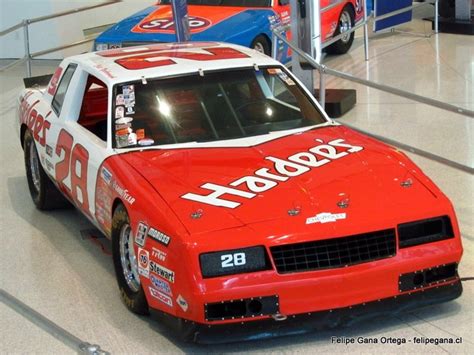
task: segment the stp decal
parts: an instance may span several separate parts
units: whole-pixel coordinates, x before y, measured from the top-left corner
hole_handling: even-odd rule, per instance
[[[138,28],[144,32],[150,32],[175,33],[175,24],[172,17],[167,17],[143,22],[138,25]],[[196,30],[202,30],[209,27],[211,23],[207,18],[197,17],[189,16],[189,26],[191,31]]]
[[[236,208],[242,203],[235,201],[235,197],[250,199],[254,198],[257,194],[271,189],[277,186],[279,182],[284,182],[293,177],[301,175],[309,171],[313,168],[318,168],[335,160],[364,149],[359,146],[354,146],[344,143],[344,139],[337,139],[325,144],[321,144],[311,148],[306,152],[297,153],[287,158],[286,160],[270,156],[265,158],[273,163],[272,169],[264,168],[257,169],[252,176],[247,176],[241,177],[232,182],[227,186],[210,183],[206,183],[200,186],[203,189],[212,191],[206,195],[190,193],[181,196],[182,198],[211,205],[229,208]],[[346,148],[346,151],[338,152],[336,147],[342,148]],[[226,194],[226,198],[221,197]],[[234,187],[241,187],[240,189]]]
[[[220,22],[228,19],[231,17],[239,14],[246,10],[245,8],[233,8],[217,6],[209,8],[208,7],[204,8],[200,6],[192,6],[188,6],[190,12],[189,21],[189,25],[191,33],[197,33],[202,32]],[[163,5],[143,19],[143,20],[132,29],[131,33],[165,33],[174,34],[174,24],[171,6],[167,5]]]

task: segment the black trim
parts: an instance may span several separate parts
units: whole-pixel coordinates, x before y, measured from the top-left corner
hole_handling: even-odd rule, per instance
[[[452,264],[440,265],[438,266],[415,271],[416,272],[407,273],[400,275],[399,280],[399,291],[402,292],[414,290],[435,285],[435,284],[444,283],[459,278],[457,271],[457,263],[450,263]]]
[[[258,297],[242,299],[238,299],[212,303],[205,304],[204,308],[206,321],[212,321],[243,318],[250,318],[259,316],[279,314],[279,297],[275,294],[274,296]]]
[[[438,241],[448,239],[454,238],[454,234],[451,222],[449,216],[442,216],[421,220],[400,224],[398,225],[399,247],[404,248]]]
[[[76,72],[78,65],[79,64],[74,63],[70,63],[65,69],[62,74],[55,91],[54,96],[51,102],[51,106],[53,111],[54,111],[58,118],[59,118],[66,95],[67,95],[69,86]],[[63,100],[60,104],[56,99],[56,95],[57,97],[58,90],[62,83],[65,76],[70,68],[73,70],[70,78],[66,86]]]
[[[324,329],[328,329],[344,325],[352,325],[358,322],[383,316],[393,316],[406,312],[417,310],[423,307],[453,300],[459,297],[462,293],[462,282],[458,280],[453,283],[404,294],[392,297],[337,309],[313,312],[289,316],[285,321],[276,321],[271,318],[269,319],[213,325],[198,323],[175,317],[167,313],[150,309],[151,314],[161,323],[171,328],[180,340],[205,344],[227,343],[248,340],[259,340],[281,336],[306,333]]]

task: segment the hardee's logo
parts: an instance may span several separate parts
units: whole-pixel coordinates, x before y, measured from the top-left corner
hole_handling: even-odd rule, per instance
[[[243,198],[250,199],[254,198],[257,194],[271,189],[293,177],[301,175],[315,168],[317,168],[348,155],[363,150],[363,147],[346,144],[343,139],[336,139],[325,144],[321,144],[311,148],[308,151],[297,153],[287,158],[286,160],[270,156],[265,158],[274,164],[272,169],[265,168],[261,168],[255,171],[254,175],[241,177],[226,186],[210,183],[206,183],[200,186],[201,188],[213,191],[207,195],[203,195],[192,193],[186,193],[182,198],[211,205],[229,208],[235,208],[242,204],[232,199],[231,195]],[[336,147],[347,149],[338,153]],[[246,191],[235,187],[244,187],[249,191]],[[223,195],[228,195],[224,199]]]

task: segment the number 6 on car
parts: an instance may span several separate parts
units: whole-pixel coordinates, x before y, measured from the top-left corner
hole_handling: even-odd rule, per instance
[[[463,292],[457,270],[463,252],[455,212],[447,197],[402,152],[344,127],[329,119],[309,92],[283,65],[264,55],[244,47],[220,43],[193,43],[181,44],[157,44],[76,56],[64,60],[46,87],[27,87],[19,97],[19,124],[29,190],[36,208],[47,210],[73,203],[112,243],[112,255],[120,295],[126,307],[138,314],[154,313],[190,341],[205,342],[249,339],[295,331],[283,322],[293,323],[303,331],[339,324],[347,319],[407,310],[456,298]]]

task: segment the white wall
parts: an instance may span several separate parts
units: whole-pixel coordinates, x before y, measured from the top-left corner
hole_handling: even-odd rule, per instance
[[[88,28],[116,22],[130,15],[155,3],[155,0],[125,0],[120,3],[54,19],[30,25],[30,47],[32,52],[59,46],[84,39],[82,30]],[[93,5],[104,2],[104,0],[0,0],[0,30],[3,30],[27,18],[32,18],[85,6]],[[19,58],[24,56],[23,30],[21,29],[0,38],[0,58]],[[40,58],[59,59],[69,55],[85,52],[91,50],[92,42],[42,57]]]

